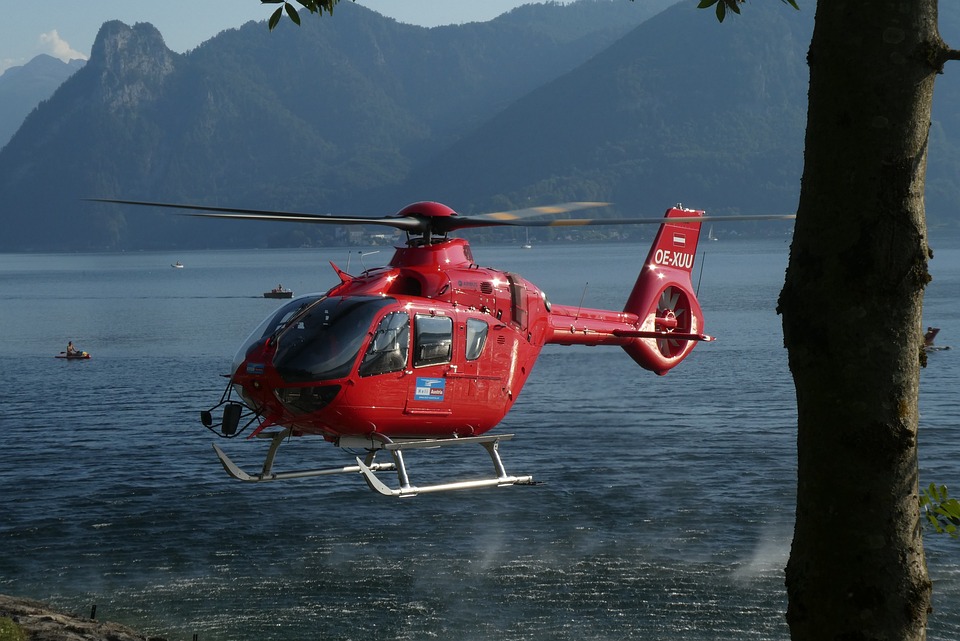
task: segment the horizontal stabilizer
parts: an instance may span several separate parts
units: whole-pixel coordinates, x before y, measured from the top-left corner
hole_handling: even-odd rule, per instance
[[[645,338],[658,339],[685,340],[708,342],[714,341],[715,337],[703,334],[661,331],[646,331],[614,330],[612,335],[623,337]]]

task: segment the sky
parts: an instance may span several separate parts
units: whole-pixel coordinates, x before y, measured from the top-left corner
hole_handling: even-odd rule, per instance
[[[25,2],[18,0],[0,0],[0,74],[9,67],[23,65],[35,56],[44,53],[65,60],[78,58],[87,59],[99,28],[106,21],[116,19],[131,25],[138,22],[149,22],[158,28],[169,48],[181,53],[194,48],[223,30],[237,27],[251,20],[266,20],[276,7],[272,5],[263,5],[257,0],[43,0],[39,2]],[[517,6],[543,0],[371,0],[357,0],[360,4],[402,22],[424,26],[432,26],[489,20]]]

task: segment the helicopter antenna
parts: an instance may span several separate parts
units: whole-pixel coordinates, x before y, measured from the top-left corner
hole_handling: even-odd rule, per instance
[[[380,252],[380,250],[373,250],[375,251],[363,252],[358,251],[363,269],[364,269],[365,272],[367,269],[364,262],[363,263],[363,258],[368,255],[376,254]]]
[[[582,309],[583,303],[589,284],[589,282],[585,282],[584,288],[581,297],[580,302],[578,306],[577,313],[575,317],[575,320],[579,319],[579,315]]]

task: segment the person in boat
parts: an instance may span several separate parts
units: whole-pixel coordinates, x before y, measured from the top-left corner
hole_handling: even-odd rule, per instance
[[[924,347],[928,348],[933,347],[935,338],[941,329],[938,328],[928,327],[926,332],[924,336]]]
[[[71,341],[69,341],[66,352],[67,356],[74,356],[80,354],[79,350],[76,349]]]

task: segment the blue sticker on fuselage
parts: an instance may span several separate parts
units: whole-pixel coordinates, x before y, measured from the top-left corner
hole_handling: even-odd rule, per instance
[[[426,401],[443,401],[445,390],[445,379],[441,378],[418,377],[416,381],[415,396],[415,400]]]

